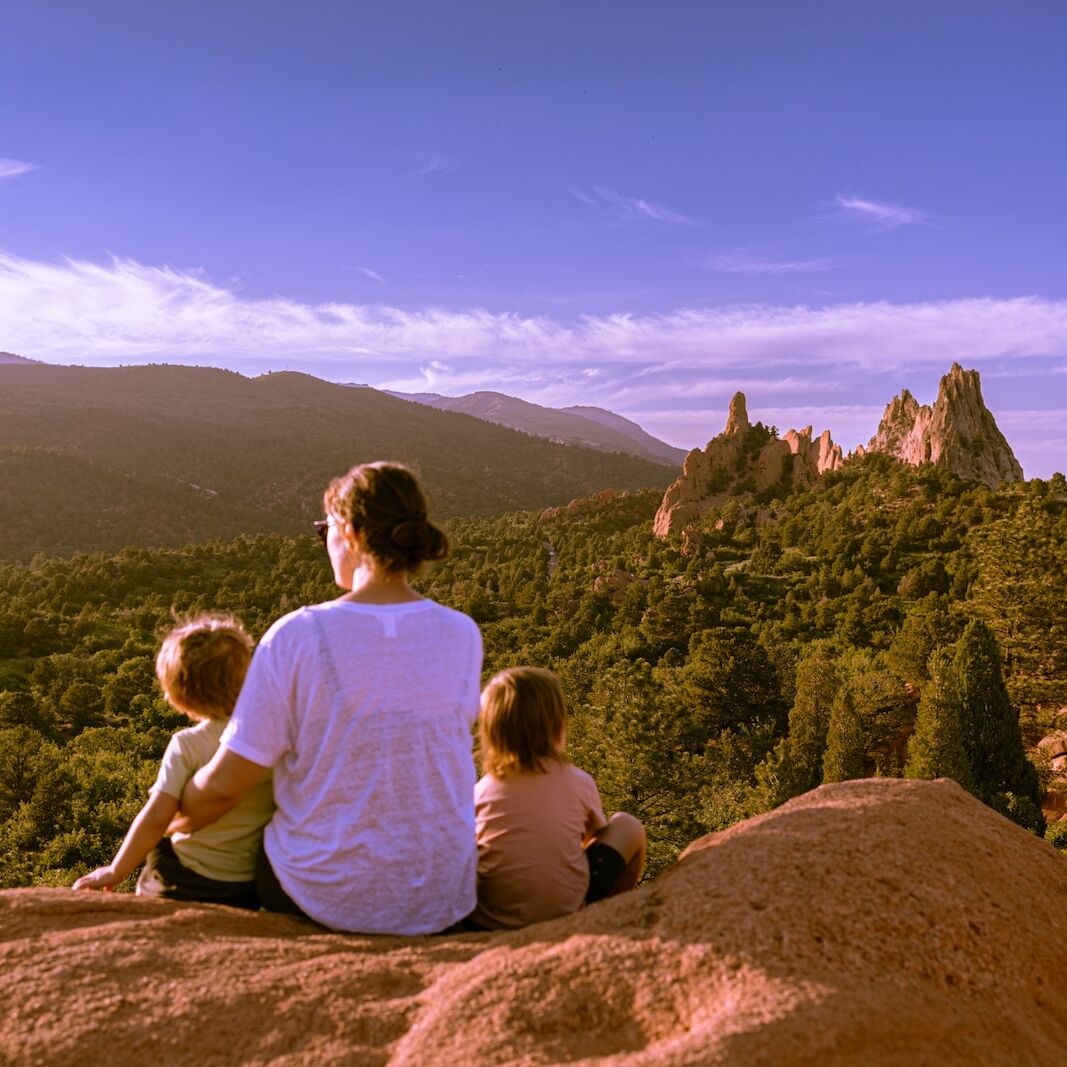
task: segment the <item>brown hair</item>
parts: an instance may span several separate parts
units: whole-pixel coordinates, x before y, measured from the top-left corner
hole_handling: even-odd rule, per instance
[[[366,548],[380,569],[387,573],[416,572],[425,561],[442,559],[449,553],[447,535],[428,521],[426,501],[414,474],[402,464],[386,462],[360,464],[331,482],[323,496],[326,513],[349,524],[360,533]]]
[[[251,658],[253,641],[240,620],[233,615],[221,613],[208,613],[191,618],[181,623],[166,635],[156,658],[156,674],[166,698],[177,710],[197,719],[226,719],[232,713]]]
[[[479,724],[480,749],[484,770],[499,777],[508,777],[524,772],[543,772],[543,760],[561,760],[559,745],[567,717],[565,697],[558,677],[549,670],[531,667],[516,667],[497,672],[482,691]]]

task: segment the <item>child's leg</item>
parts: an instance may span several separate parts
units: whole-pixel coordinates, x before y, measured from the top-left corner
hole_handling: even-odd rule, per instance
[[[253,882],[223,882],[204,876],[183,865],[175,852],[169,838],[163,838],[147,857],[137,883],[137,894],[177,900],[224,904],[249,910],[258,910],[260,906]]]
[[[646,837],[643,824],[633,816],[626,813],[616,813],[596,835],[588,847],[592,877],[588,902],[617,894],[635,888],[639,881],[643,870],[645,859]],[[596,858],[596,846],[608,846],[621,860],[621,865],[616,861],[606,865]],[[607,881],[596,876],[596,867],[607,866]]]

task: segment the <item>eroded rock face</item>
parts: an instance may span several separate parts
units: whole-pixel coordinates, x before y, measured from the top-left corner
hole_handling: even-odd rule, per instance
[[[409,939],[337,935],[288,918],[124,896],[45,889],[0,892],[0,1062],[57,1066],[110,1062],[185,1064],[393,1065],[397,1067],[608,1062],[636,1067],[693,1065],[962,1064],[975,1067],[1063,1062],[1061,992],[1067,985],[1067,859],[950,783],[872,779],[822,787],[770,813],[694,843],[679,863],[645,888],[520,932]]]
[[[930,462],[965,478],[984,482],[994,488],[1004,483],[1022,480],[1023,471],[983,400],[978,371],[964,369],[956,362],[942,379],[934,406],[920,405],[906,388],[890,402],[875,435],[866,450],[884,453],[911,465]]]
[[[824,471],[837,469],[842,461],[842,451],[831,439],[829,429],[813,442],[811,426],[799,431],[790,429],[783,437],[765,442],[749,465],[745,461],[745,442],[753,429],[748,417],[744,394],[739,392],[732,398],[725,430],[710,441],[704,450],[693,449],[686,458],[681,476],[668,488],[655,519],[654,533],[661,538],[685,528],[731,497],[739,495],[735,487],[738,478],[751,475],[755,492],[761,492],[787,477],[790,489],[803,490],[815,485]]]

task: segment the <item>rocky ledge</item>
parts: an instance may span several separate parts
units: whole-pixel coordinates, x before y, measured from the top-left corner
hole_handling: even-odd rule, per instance
[[[1063,1063],[1062,991],[1067,981],[1067,858],[974,800],[953,783],[875,779],[821,787],[773,812],[695,842],[676,866],[642,889],[564,919],[509,934],[397,939],[336,935],[282,917],[56,889],[16,890],[1,893],[0,1062],[56,1065],[111,1062],[185,1064],[370,1064],[425,1065],[591,1063],[642,1065],[966,1064],[970,1067]]]

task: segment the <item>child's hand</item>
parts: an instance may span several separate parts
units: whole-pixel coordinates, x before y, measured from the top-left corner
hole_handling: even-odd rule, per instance
[[[73,889],[77,890],[90,889],[101,889],[108,891],[123,881],[124,877],[118,875],[112,866],[108,865],[97,869],[77,879],[73,885]]]

